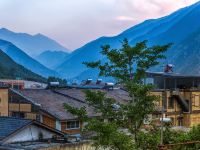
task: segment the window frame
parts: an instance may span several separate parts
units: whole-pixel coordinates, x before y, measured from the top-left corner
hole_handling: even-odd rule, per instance
[[[66,124],[66,130],[79,129],[80,129],[80,121],[78,120],[75,120],[71,121],[67,121]],[[71,125],[73,122],[74,124],[75,125]],[[70,124],[70,125],[69,125],[69,124]]]

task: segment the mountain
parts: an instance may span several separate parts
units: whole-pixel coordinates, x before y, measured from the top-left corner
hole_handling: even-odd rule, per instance
[[[61,51],[53,51],[47,50],[49,51],[45,51],[40,54],[39,55],[35,57],[35,59],[45,66],[51,69],[53,69],[57,66],[60,65],[69,54],[69,53]],[[52,63],[49,63],[50,62]]]
[[[20,77],[20,78],[28,80],[42,82],[46,82],[46,80],[45,78],[34,73],[20,65],[16,63],[6,54],[2,51],[0,49],[0,78],[3,79],[1,78],[10,79],[15,79]]]
[[[175,46],[174,45],[173,49],[170,51],[175,51],[174,55],[169,55],[168,57],[168,61],[170,61],[170,63],[175,64],[174,71],[180,73],[191,75],[200,75],[200,27],[199,30],[198,30],[186,38],[186,39]],[[174,52],[170,52],[172,53]]]
[[[84,61],[95,61],[104,58],[99,52],[101,51],[101,46],[107,44],[111,45],[111,48],[120,48],[121,42],[124,38],[128,39],[131,45],[133,45],[137,42],[145,40],[149,40],[148,41],[149,46],[154,45],[160,45],[169,43],[173,43],[172,48],[165,54],[169,57],[167,59],[164,63],[169,63],[173,62],[175,66],[179,63],[180,57],[181,55],[174,60],[170,59],[171,58],[178,53],[177,46],[182,44],[182,42],[186,44],[185,42],[188,37],[193,36],[193,34],[199,30],[200,26],[199,15],[200,17],[200,1],[192,5],[181,9],[167,16],[160,18],[147,20],[139,24],[134,26],[119,34],[113,37],[102,37],[90,42],[82,47],[76,50],[69,55],[62,64],[55,69],[64,76],[69,78],[73,78],[80,77],[83,72],[86,77],[86,72],[91,73],[82,63]],[[184,53],[185,49],[179,49],[180,53]],[[187,47],[187,50],[194,51],[191,47]],[[184,63],[193,63],[186,59]],[[192,73],[195,71],[191,72]]]
[[[57,75],[59,74],[54,71],[47,68],[29,56],[20,49],[11,43],[7,41],[3,40],[0,40],[0,49],[10,57],[17,63],[32,71],[34,71],[33,72],[45,77],[52,76],[59,76]]]
[[[16,33],[9,30],[5,28],[1,28],[0,31],[0,39],[2,39],[8,41],[12,43],[18,47],[26,53],[31,56],[35,56],[46,50],[52,50],[63,51],[67,51],[69,50],[55,41],[41,34],[32,35],[24,33]]]

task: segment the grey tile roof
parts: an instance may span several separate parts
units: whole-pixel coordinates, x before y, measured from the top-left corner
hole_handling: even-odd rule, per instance
[[[27,125],[33,121],[26,119],[22,119],[10,117],[0,117],[0,139],[4,138],[18,130],[23,127]]]
[[[29,99],[30,99],[36,103],[40,104],[41,105],[41,109],[49,113],[55,117],[61,120],[67,120],[74,119],[77,117],[68,112],[64,109],[63,104],[66,103],[70,105],[71,106],[78,108],[85,107],[87,112],[89,116],[96,116],[96,113],[95,113],[93,108],[88,106],[87,104],[74,99],[74,98],[67,97],[52,91],[53,90],[24,90],[19,92],[22,94]]]
[[[76,117],[64,109],[63,104],[66,103],[73,107],[78,108],[85,107],[87,112],[90,117],[97,116],[99,115],[95,112],[95,109],[87,104],[85,100],[85,95],[83,91],[83,89],[59,89],[55,90],[45,89],[41,90],[37,89],[26,89],[28,90],[23,90],[19,92],[28,99],[32,101],[41,105],[41,109],[44,110],[60,120],[66,120],[75,119]],[[123,90],[120,89],[112,90],[94,89],[92,90],[96,91],[99,90],[106,93],[106,96],[112,98],[116,99],[117,102],[121,103],[125,103],[129,100],[128,93]]]

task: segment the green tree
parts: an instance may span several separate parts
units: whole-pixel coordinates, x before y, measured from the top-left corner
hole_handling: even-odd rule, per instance
[[[122,84],[125,90],[129,93],[130,99],[129,103],[125,104],[115,103],[117,102],[113,99],[106,98],[105,93],[99,92],[85,91],[86,96],[86,100],[90,105],[94,107],[97,113],[101,114],[101,119],[110,119],[110,121],[106,122],[101,121],[97,118],[89,119],[86,112],[84,117],[80,115],[80,109],[73,108],[65,103],[65,108],[69,111],[88,122],[88,125],[86,126],[86,130],[96,133],[93,139],[96,147],[101,146],[108,148],[115,149],[129,150],[134,148],[133,143],[138,144],[138,133],[144,119],[148,118],[148,115],[152,113],[155,109],[155,102],[157,99],[157,97],[150,94],[150,90],[152,89],[153,85],[146,85],[142,82],[145,77],[145,71],[150,68],[154,66],[159,64],[159,59],[163,59],[166,57],[162,54],[170,47],[170,44],[162,46],[157,46],[147,47],[147,41],[139,42],[134,46],[130,46],[127,39],[124,39],[122,43],[122,49],[110,49],[109,45],[102,46],[102,54],[106,57],[107,61],[85,62],[84,63],[87,67],[96,68],[100,71],[99,76],[114,77],[118,83]],[[119,129],[128,129],[129,133]],[[127,139],[125,140],[119,140],[117,139]]]

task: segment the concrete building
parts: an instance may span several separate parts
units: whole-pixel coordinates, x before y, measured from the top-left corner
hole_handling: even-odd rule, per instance
[[[146,83],[151,83],[155,85],[155,88],[151,93],[158,96],[160,100],[158,103],[158,108],[164,108],[164,117],[169,118],[171,118],[172,122],[174,126],[179,126],[192,127],[192,126],[200,124],[200,76],[193,76],[180,74],[168,73],[154,73],[148,72],[147,74]],[[158,112],[156,116],[155,114],[153,119],[157,119],[161,117],[160,112]]]

